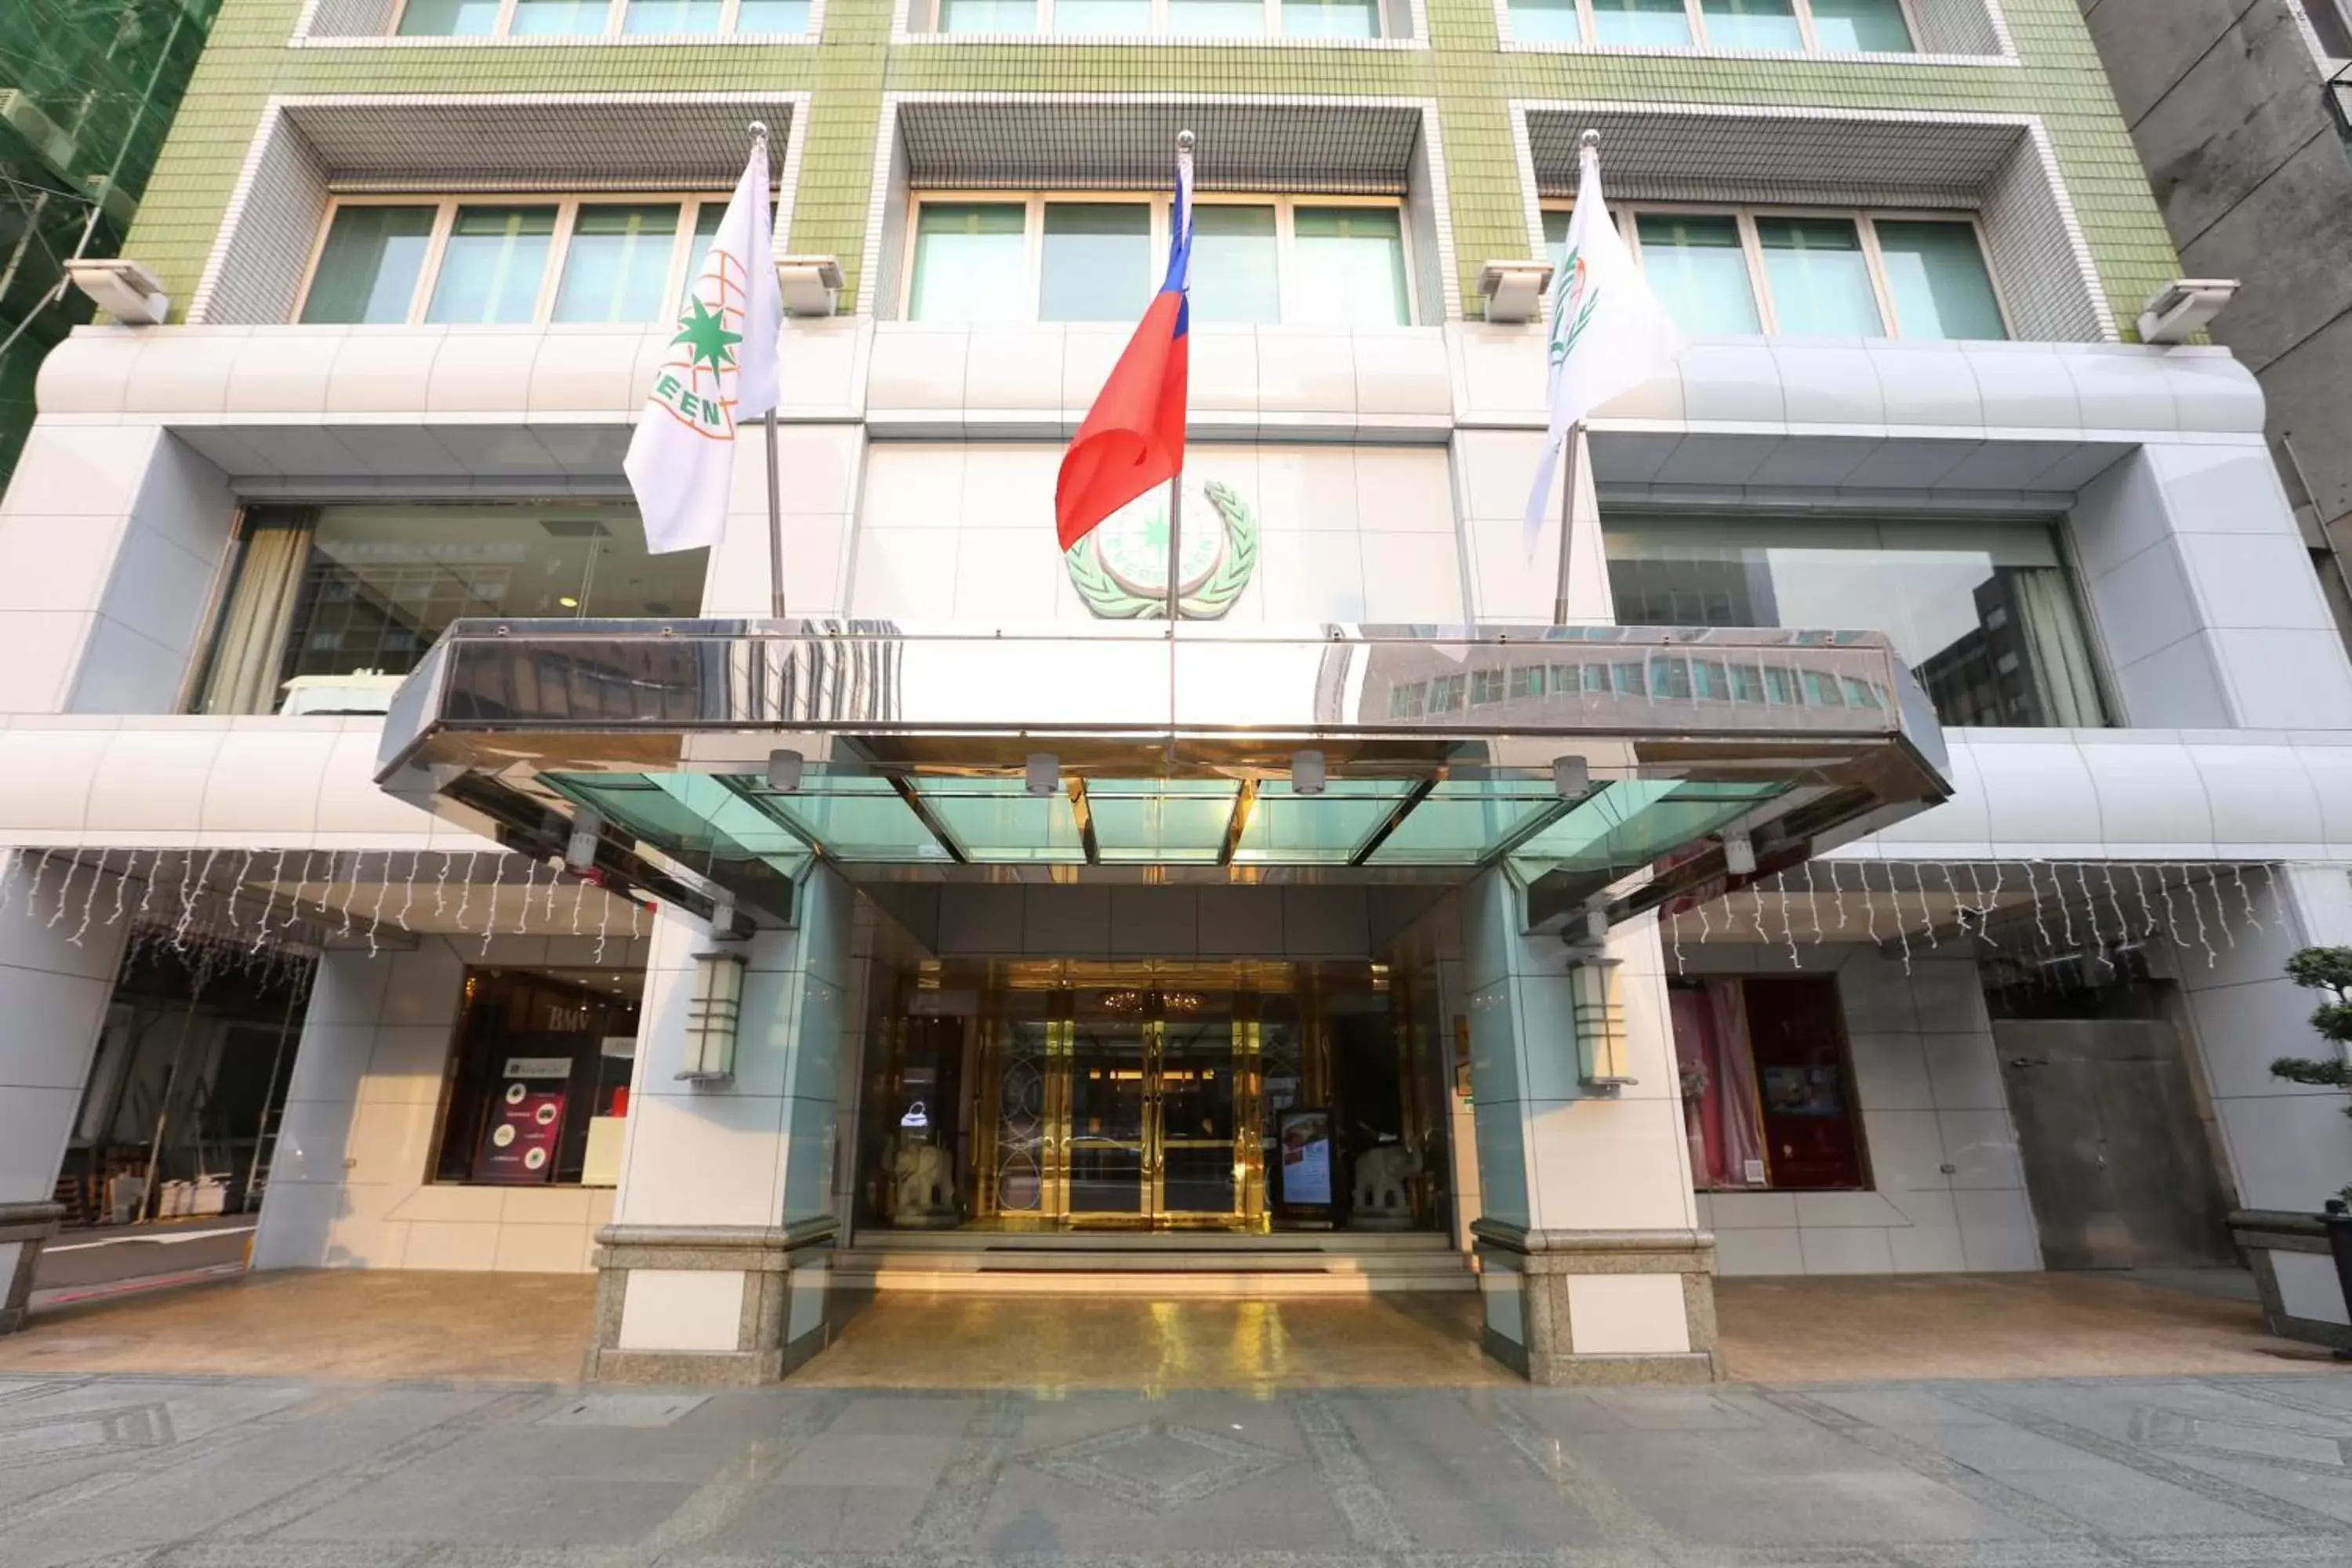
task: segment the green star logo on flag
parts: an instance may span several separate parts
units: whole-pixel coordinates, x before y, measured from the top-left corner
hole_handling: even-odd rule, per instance
[[[715,374],[737,366],[732,346],[741,342],[741,334],[726,330],[723,316],[709,310],[698,296],[688,299],[687,310],[678,318],[679,331],[672,340],[673,345],[687,344],[689,351],[689,365],[698,367],[707,363]]]

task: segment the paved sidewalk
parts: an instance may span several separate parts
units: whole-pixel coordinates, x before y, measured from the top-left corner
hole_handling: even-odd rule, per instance
[[[1515,1389],[1068,1394],[1065,1396],[774,1388],[709,1395],[653,1390],[461,1389],[247,1380],[0,1379],[0,1563],[8,1568],[531,1568],[772,1563],[832,1568],[1020,1563],[1025,1568],[1276,1568],[1373,1563],[1415,1568],[2035,1568],[2046,1564],[2340,1564],[2352,1561],[2352,1374],[2273,1377],[1575,1391]]]

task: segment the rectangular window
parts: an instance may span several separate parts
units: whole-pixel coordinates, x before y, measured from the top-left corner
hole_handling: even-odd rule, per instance
[[[1885,633],[1948,725],[1997,727],[2099,727],[2106,721],[2074,594],[2049,527],[2043,523],[1786,519],[1769,516],[1709,518],[1645,515],[1604,518],[1610,579],[1621,625],[1686,625],[1871,630]],[[1846,707],[1847,695],[1826,681],[1806,689],[1806,703]]]
[[[1724,48],[1801,49],[1804,37],[1797,15],[1795,0],[1701,0],[1706,38],[1710,47]]]
[[[635,509],[611,502],[398,504],[252,509],[246,521],[197,704],[198,712],[234,714],[382,710],[383,700],[454,619],[468,616],[570,617],[689,616],[700,606],[707,551],[649,555]]]
[[[1642,213],[1635,222],[1644,272],[1654,291],[1685,331],[1695,335],[1755,334],[1761,331],[1738,223],[1734,216]]]
[[[1152,276],[1151,211],[1146,203],[1048,203],[1045,205],[1038,318],[1047,321],[1125,321],[1138,318],[1159,280]]]
[[[1276,208],[1272,206],[1218,204],[1196,204],[1189,305],[1194,321],[1273,323],[1281,321],[1279,252]]]
[[[1854,1096],[1835,980],[1777,976],[1670,981],[1670,1016],[1695,1185],[1709,1191],[1858,1190],[1868,1185],[1859,1109]]]
[[[410,317],[438,212],[434,206],[348,206],[338,211],[330,228],[299,320],[307,324],[375,324],[405,322]]]
[[[715,34],[719,30],[723,10],[721,0],[628,0],[622,22],[625,35],[667,35]]]
[[[1143,36],[1152,32],[1152,0],[1055,0],[1054,10],[1054,32],[1070,36]]]
[[[1286,37],[1315,38],[1374,38],[1381,36],[1379,0],[1280,0],[1281,30]]]
[[[437,1182],[501,1185],[612,1185],[616,1182],[618,1142],[626,1114],[644,977],[642,971],[468,970],[434,1170]]]
[[[1146,308],[1162,276],[1171,214],[1168,197],[1081,200],[1034,195],[1025,197],[919,199],[913,217],[904,308],[909,321],[1131,322]],[[1191,308],[1196,322],[1409,325],[1412,318],[1402,211],[1392,203],[1329,204],[1307,197],[1202,201],[1195,205]]]
[[[2007,335],[1999,299],[1972,220],[1963,217],[1675,211],[1629,205],[1613,215],[1635,242],[1637,262],[1671,313],[1693,335],[1899,336],[1927,339],[2004,339]],[[1542,213],[1546,248],[1555,268],[1562,264],[1570,212],[1549,207]]]
[[[610,7],[605,0],[513,0],[510,36],[594,36],[607,31]]]
[[[1516,41],[1572,45],[1590,40],[1603,47],[1836,53],[1873,52],[1910,53],[1915,47],[1902,0],[1508,0],[1511,37]]]
[[[1171,35],[1223,37],[1264,36],[1267,30],[1265,8],[1257,0],[1164,0],[1168,31]]]
[[[1402,325],[1410,321],[1400,212],[1393,207],[1300,207],[1295,212],[1297,286],[1293,295],[1298,306],[1289,318],[1305,322],[1354,325]]]
[[[394,0],[394,33],[404,37],[635,37],[670,36],[795,36],[807,31],[810,0]]]
[[[1894,310],[1903,336],[1921,338],[2000,340],[2007,336],[2000,306],[1972,226],[1960,221],[1879,220],[1874,225]]]
[[[654,201],[612,202],[577,198],[510,205],[478,205],[447,200],[430,205],[344,203],[332,215],[298,320],[306,323],[514,323],[540,321],[647,323],[669,320],[724,216],[724,198],[674,198]],[[557,284],[544,289],[551,267]]]
[[[495,31],[502,7],[499,0],[410,0],[401,12],[397,36],[471,37],[488,36]]]
[[[938,31],[946,34],[1028,34],[1037,31],[1037,0],[940,0]]]
[[[1028,318],[1025,258],[1025,207],[1021,204],[926,204],[919,210],[913,264],[909,317],[925,321],[975,321],[1024,320]]]
[[[1883,331],[1858,229],[1851,220],[1822,218],[1781,218],[1759,216],[1755,222],[1779,332],[1789,335],[1875,336]]]
[[[1825,52],[1866,52],[1913,53],[1914,42],[1899,0],[1809,0],[1818,47]]]
[[[460,206],[446,239],[425,321],[431,323],[517,323],[533,321],[555,229],[557,208],[551,206]]]
[[[580,207],[565,253],[562,281],[552,318],[558,321],[643,322],[661,317],[666,302],[665,287],[671,271],[680,215],[676,205],[638,205],[599,203]]]

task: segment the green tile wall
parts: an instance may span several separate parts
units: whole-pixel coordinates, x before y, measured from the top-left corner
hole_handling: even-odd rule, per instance
[[[1523,200],[1507,101],[1566,99],[2031,113],[2044,119],[2112,309],[2126,323],[2146,296],[2178,273],[2174,252],[2074,0],[2000,0],[2023,65],[2020,68],[1501,52],[1488,0],[1428,0],[1428,49],[890,44],[891,0],[827,0],[823,42],[813,47],[289,47],[302,0],[226,0],[126,248],[160,269],[174,300],[185,300],[200,274],[266,100],[272,93],[801,89],[813,93],[791,239],[794,250],[838,255],[856,299],[881,96],[886,91],[1153,91],[1406,96],[1437,100],[1464,298],[1474,300],[1479,263],[1526,250]]]

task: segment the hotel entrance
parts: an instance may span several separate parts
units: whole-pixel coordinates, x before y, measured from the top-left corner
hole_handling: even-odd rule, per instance
[[[1434,1229],[1444,1192],[1438,1060],[1386,966],[1364,963],[1049,963],[925,964],[907,977],[887,1020],[877,1019],[862,1122],[861,1223],[898,1229],[1139,1230]]]

